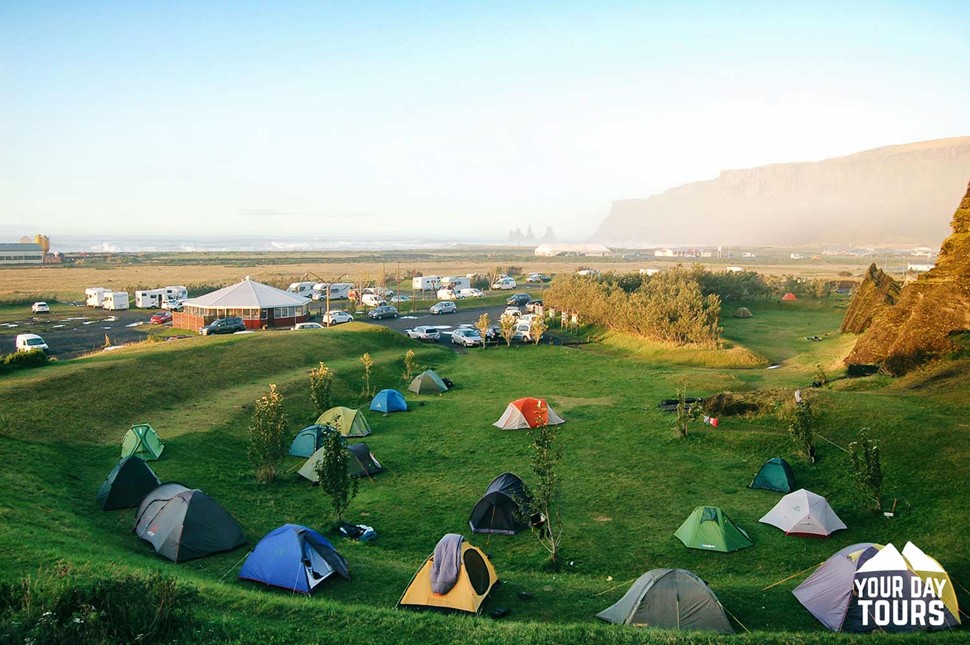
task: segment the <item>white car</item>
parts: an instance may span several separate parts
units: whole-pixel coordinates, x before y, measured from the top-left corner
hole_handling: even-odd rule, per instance
[[[515,280],[510,277],[504,277],[495,281],[491,286],[492,290],[508,290],[515,289],[517,285]]]
[[[528,343],[533,341],[531,326],[531,322],[520,322],[517,323],[511,338],[512,342],[521,342]]]
[[[322,318],[322,323],[327,326],[331,326],[351,322],[354,320],[353,316],[341,310],[333,310],[325,313]]]
[[[522,314],[521,310],[516,306],[508,306],[505,310],[502,315],[509,315],[514,317],[519,318]]]
[[[442,301],[447,301],[454,300],[458,297],[455,291],[449,288],[442,288],[437,291],[437,298]]]
[[[180,300],[166,300],[162,302],[161,307],[163,310],[180,311],[184,310],[184,301]]]
[[[389,301],[392,303],[397,303],[408,302],[412,301],[410,297],[406,295],[396,295],[391,297]]]
[[[405,334],[410,338],[422,341],[434,342],[440,340],[440,332],[436,327],[430,326],[421,326],[405,330]]]
[[[451,342],[454,344],[459,344],[468,347],[473,347],[477,345],[483,345],[483,341],[480,333],[477,329],[459,328],[454,330],[451,337]]]
[[[386,304],[386,300],[381,296],[375,293],[364,293],[361,299],[362,304],[367,305],[365,306],[375,307]]]
[[[295,330],[303,330],[322,329],[325,327],[319,323],[313,322],[303,322],[295,325],[292,329]]]
[[[50,313],[49,305],[45,302],[40,301],[32,303],[32,313]]]
[[[460,289],[457,293],[457,298],[467,298],[484,297],[485,294],[479,289],[475,288],[466,288]]]
[[[40,349],[46,352],[50,349],[42,337],[38,335],[29,333],[17,335],[15,341],[16,351],[23,352]]]
[[[431,314],[436,314],[457,313],[458,309],[456,304],[452,301],[443,301],[437,303],[428,309]]]

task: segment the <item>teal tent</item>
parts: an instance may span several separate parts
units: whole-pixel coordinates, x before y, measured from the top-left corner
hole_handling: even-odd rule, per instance
[[[790,493],[795,487],[795,479],[791,467],[785,460],[778,457],[774,457],[765,462],[750,484],[748,488],[757,489],[761,489],[785,493]]]
[[[326,425],[314,424],[299,431],[291,444],[289,451],[289,456],[308,458],[322,446],[324,437],[327,432],[335,432],[335,429]]]

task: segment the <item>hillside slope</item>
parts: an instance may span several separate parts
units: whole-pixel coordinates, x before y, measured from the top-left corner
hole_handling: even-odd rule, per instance
[[[716,179],[685,184],[648,198],[614,201],[609,215],[591,239],[601,242],[627,244],[634,242],[659,245],[690,244],[759,245],[831,243],[916,243],[937,245],[947,234],[945,218],[953,209],[952,195],[960,193],[970,173],[970,137],[959,137],[875,149],[847,156],[814,162],[778,164],[743,170],[725,170]]]

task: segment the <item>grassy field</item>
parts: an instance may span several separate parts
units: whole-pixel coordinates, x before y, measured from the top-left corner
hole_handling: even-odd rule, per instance
[[[970,471],[967,449],[969,361],[951,363],[891,383],[882,377],[837,381],[815,393],[820,415],[819,463],[811,466],[794,450],[781,421],[772,414],[752,419],[724,418],[717,429],[697,424],[688,440],[674,438],[672,417],[655,409],[686,378],[692,394],[806,386],[817,363],[838,378],[839,362],[853,340],[836,334],[843,311],[828,303],[751,305],[754,319],[722,321],[728,350],[673,353],[619,336],[576,347],[525,346],[461,353],[413,342],[387,330],[356,324],[315,332],[184,339],[23,371],[0,379],[0,580],[12,581],[59,560],[142,571],[161,570],[202,591],[194,640],[241,642],[328,642],[375,639],[385,642],[711,642],[711,638],[613,627],[593,617],[623,594],[631,580],[653,567],[686,567],[706,580],[735,619],[741,643],[850,641],[827,633],[789,593],[815,566],[841,547],[863,541],[904,543],[910,539],[938,558],[957,582],[970,583],[965,530],[970,514],[962,497]],[[93,501],[99,485],[117,459],[121,438],[131,423],[149,422],[158,430],[167,448],[153,467],[161,478],[200,488],[222,503],[244,526],[251,545],[285,521],[325,529],[331,522],[323,495],[291,471],[272,486],[255,484],[246,457],[245,437],[253,402],[273,382],[282,389],[294,433],[314,418],[307,390],[307,370],[322,359],[337,372],[337,401],[358,406],[362,369],[357,358],[367,350],[375,359],[374,386],[402,388],[403,353],[414,348],[420,363],[455,381],[457,388],[438,398],[407,395],[412,411],[388,416],[367,415],[375,433],[365,440],[388,471],[362,483],[347,519],[375,526],[380,536],[375,543],[334,542],[350,563],[352,581],[327,581],[312,598],[296,597],[234,580],[246,548],[177,565],[159,558],[130,532],[135,511],[101,512]],[[532,535],[482,537],[468,532],[468,513],[491,479],[507,469],[529,479],[529,435],[491,427],[509,401],[522,396],[543,396],[568,422],[561,427],[565,570],[544,573],[544,555]],[[460,532],[489,553],[503,583],[488,604],[512,609],[504,620],[406,613],[393,608],[412,575],[443,533]],[[757,521],[780,496],[745,488],[763,461],[775,455],[791,461],[800,485],[826,496],[849,528],[825,540],[795,539]],[[867,425],[883,449],[887,497],[899,499],[897,516],[890,520],[862,507],[847,477],[847,456],[842,450]],[[695,506],[718,505],[753,536],[754,547],[730,555],[687,550],[672,534]],[[866,642],[961,641],[959,633],[896,637],[874,634]],[[764,587],[800,572],[794,579],[766,591]]]

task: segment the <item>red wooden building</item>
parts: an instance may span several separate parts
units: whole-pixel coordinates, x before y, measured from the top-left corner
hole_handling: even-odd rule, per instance
[[[267,285],[252,280],[247,278],[241,282],[184,302],[184,310],[173,314],[173,328],[196,330],[210,323],[216,319],[230,317],[242,317],[248,329],[257,329],[277,327],[286,327],[308,320],[310,299]]]

